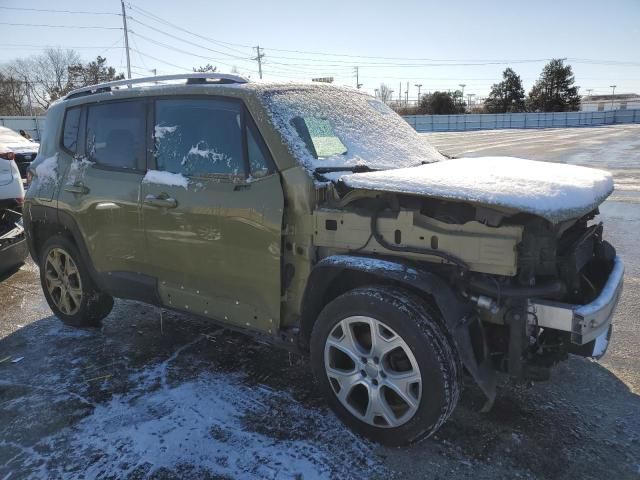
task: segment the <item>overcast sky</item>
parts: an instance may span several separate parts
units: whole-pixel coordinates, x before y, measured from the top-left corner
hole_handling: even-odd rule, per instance
[[[320,76],[334,76],[337,83],[356,85],[354,67],[358,65],[361,87],[372,93],[383,81],[397,92],[401,81],[403,92],[409,80],[409,98],[416,98],[416,83],[422,83],[422,92],[460,88],[459,84],[466,83],[465,92],[485,96],[492,83],[499,80],[505,67],[510,66],[522,76],[527,91],[531,87],[547,59],[554,57],[568,57],[583,95],[589,88],[596,94],[610,93],[610,85],[617,84],[616,93],[640,92],[640,0],[586,1],[547,0],[529,1],[377,1],[359,2],[344,0],[194,1],[132,0],[128,9],[133,76],[149,75],[152,68],[161,73],[179,73],[209,62],[227,73],[234,65],[240,73],[257,77],[256,51],[252,47],[259,44],[264,50],[263,77],[272,80],[307,79]],[[75,47],[86,60],[100,54],[122,72],[125,68],[120,1],[38,0],[0,0],[0,63],[37,53],[44,46]],[[15,10],[11,8],[49,9],[112,13],[103,15]],[[16,23],[66,25],[70,28],[8,25]],[[162,19],[188,31],[166,24]]]

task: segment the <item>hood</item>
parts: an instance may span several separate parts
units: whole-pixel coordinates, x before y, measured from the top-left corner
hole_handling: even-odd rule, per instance
[[[29,142],[28,144],[18,143],[9,143],[3,144],[15,153],[30,153],[37,154],[39,148],[39,144],[34,142]]]
[[[339,178],[349,188],[417,195],[505,208],[540,216],[554,223],[583,216],[593,210],[609,196],[614,189],[612,175],[606,171],[571,165],[527,160],[513,157],[481,157],[453,159],[414,167],[373,172],[348,174]]]

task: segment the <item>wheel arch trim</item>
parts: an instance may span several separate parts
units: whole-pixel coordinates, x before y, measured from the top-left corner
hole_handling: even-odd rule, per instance
[[[479,364],[473,348],[469,321],[474,318],[474,308],[466,301],[457,295],[447,282],[434,273],[400,261],[347,255],[333,255],[323,259],[315,265],[308,279],[303,298],[300,325],[300,345],[303,350],[307,349],[314,324],[321,310],[327,302],[326,296],[333,282],[346,272],[364,274],[372,279],[382,283],[391,282],[432,297],[444,320],[444,325],[454,342],[460,359],[491,403],[495,399],[497,380],[497,376],[494,369],[490,367],[490,361],[486,357]]]

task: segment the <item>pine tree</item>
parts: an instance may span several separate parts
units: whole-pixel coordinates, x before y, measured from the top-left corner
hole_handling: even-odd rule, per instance
[[[575,79],[570,65],[565,65],[563,59],[552,59],[544,68],[538,80],[529,93],[527,101],[529,111],[549,112],[577,111],[580,107],[580,98],[578,94],[578,87],[574,85]]]
[[[492,85],[491,91],[484,103],[486,108],[489,113],[500,113],[521,112],[525,111],[525,95],[520,76],[515,73],[511,68],[507,68],[503,73],[503,81]]]

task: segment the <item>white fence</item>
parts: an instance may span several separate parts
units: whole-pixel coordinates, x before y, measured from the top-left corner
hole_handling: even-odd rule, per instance
[[[408,115],[403,118],[419,132],[480,130],[489,129],[573,127],[592,126],[627,123],[640,123],[640,109],[624,110],[577,112],[521,113],[495,114],[426,115]]]
[[[0,116],[0,126],[4,126],[18,132],[19,130],[23,130],[31,136],[34,140],[39,141],[41,137],[41,133],[44,126],[45,117],[43,116],[32,117],[24,116]]]

